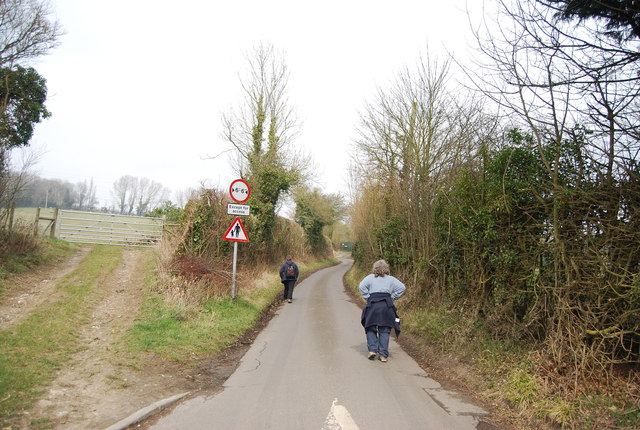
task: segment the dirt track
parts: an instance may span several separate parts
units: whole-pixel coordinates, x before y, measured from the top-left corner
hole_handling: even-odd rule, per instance
[[[234,368],[239,351],[231,351],[216,361],[203,362],[187,368],[176,364],[160,363],[141,357],[133,361],[117,349],[116,342],[133,323],[143,299],[144,253],[134,249],[126,249],[121,263],[110,277],[99,285],[99,292],[90,321],[79,329],[81,349],[66,366],[59,371],[51,385],[47,387],[33,409],[23,412],[15,424],[21,428],[34,428],[33,422],[51,423],[46,428],[71,429],[104,428],[157,401],[178,393],[208,390],[214,391]],[[79,266],[90,248],[82,247],[67,261],[45,269],[16,276],[7,281],[7,294],[0,304],[0,328],[7,328],[16,323],[38,305],[53,300],[56,283]]]

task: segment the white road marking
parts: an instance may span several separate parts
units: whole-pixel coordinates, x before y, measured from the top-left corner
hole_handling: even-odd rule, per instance
[[[357,425],[346,408],[344,406],[337,404],[338,399],[336,398],[333,402],[329,413],[321,430],[359,430]]]

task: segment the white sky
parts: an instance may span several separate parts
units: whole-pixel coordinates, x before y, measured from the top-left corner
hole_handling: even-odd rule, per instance
[[[346,192],[350,149],[365,100],[374,98],[377,87],[386,87],[403,65],[413,65],[429,45],[430,51],[441,51],[444,46],[458,53],[465,49],[470,32],[466,14],[466,0],[325,0],[317,3],[298,0],[183,0],[179,2],[159,0],[49,0],[65,32],[59,47],[33,65],[47,81],[48,91],[47,109],[54,115],[37,126],[31,146],[46,151],[35,168],[41,177],[76,182],[95,180],[101,205],[107,204],[114,181],[124,175],[149,178],[174,191],[198,187],[203,180],[209,186],[226,189],[236,176],[226,155],[209,161],[202,158],[230,148],[221,137],[221,114],[243,102],[238,74],[246,68],[245,54],[261,43],[270,44],[283,55],[290,71],[289,98],[302,124],[302,134],[294,141],[297,148],[312,155],[324,193]]]

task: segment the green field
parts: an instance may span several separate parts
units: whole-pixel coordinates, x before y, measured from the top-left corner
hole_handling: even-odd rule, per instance
[[[33,229],[34,226],[37,208],[16,208],[14,214],[14,226],[20,226],[18,227]],[[48,234],[51,221],[40,219],[38,223],[38,235]],[[55,208],[41,208],[40,213],[40,217],[53,218]]]

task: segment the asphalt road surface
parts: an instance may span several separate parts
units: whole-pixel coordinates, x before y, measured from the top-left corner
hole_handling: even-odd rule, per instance
[[[352,262],[344,259],[341,264],[315,273],[295,287],[292,303],[284,303],[266,328],[260,333],[234,373],[226,382],[222,391],[208,398],[202,397],[191,399],[181,404],[150,428],[157,429],[259,429],[298,430],[439,429],[477,429],[486,411],[463,400],[456,393],[446,390],[433,380],[392,339],[388,363],[368,360],[365,334],[360,322],[360,307],[350,301],[343,288],[342,278]],[[402,297],[397,303],[401,314]]]

